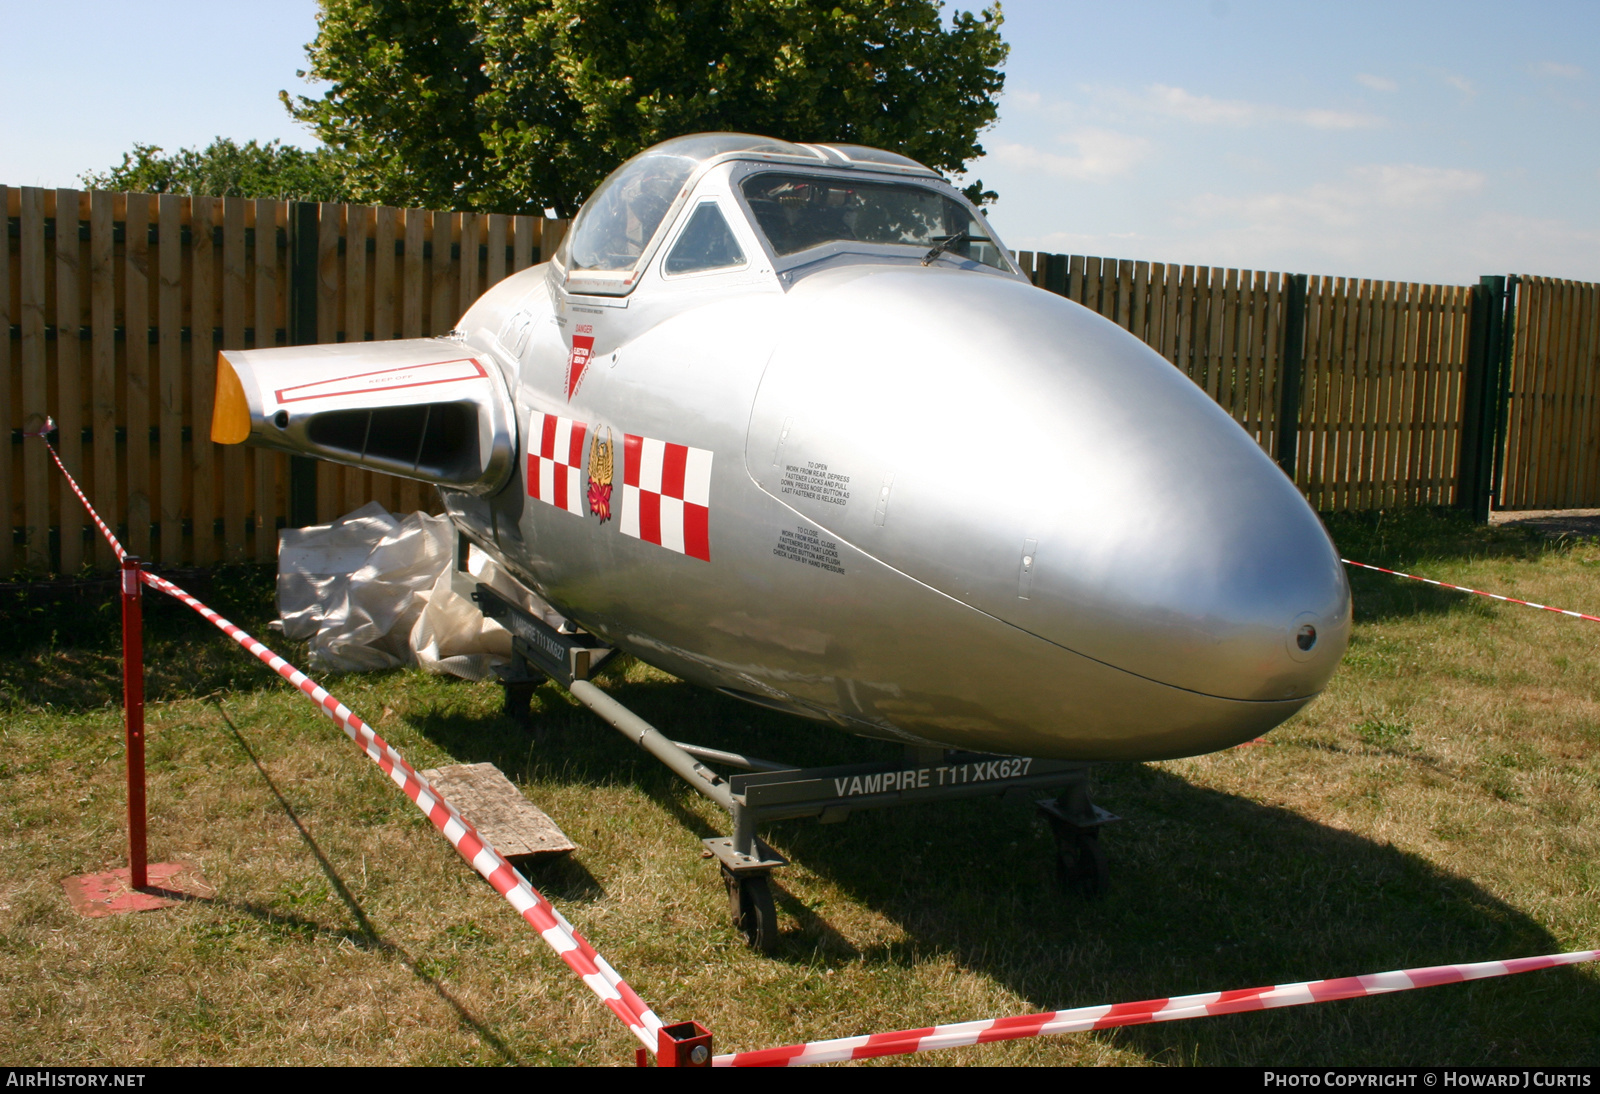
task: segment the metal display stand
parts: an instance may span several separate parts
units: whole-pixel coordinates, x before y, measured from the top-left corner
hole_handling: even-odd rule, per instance
[[[546,678],[554,681],[638,746],[656,757],[688,784],[731,814],[732,835],[702,840],[705,847],[719,862],[734,924],[753,948],[768,953],[777,941],[776,911],[770,884],[770,873],[788,862],[759,838],[756,826],[765,821],[813,817],[822,823],[842,822],[853,812],[906,804],[986,796],[1028,794],[1059,787],[1058,797],[1037,803],[1055,838],[1058,878],[1067,886],[1091,897],[1105,890],[1108,874],[1098,828],[1118,818],[1090,802],[1088,763],[974,753],[933,747],[907,747],[902,761],[803,768],[669,739],[592,683],[590,679],[616,652],[587,633],[558,630],[481,582],[472,595],[485,616],[503,624],[512,634],[513,662],[500,673],[508,715],[533,728],[528,709],[533,689]],[[744,770],[726,777],[705,764],[709,762]]]

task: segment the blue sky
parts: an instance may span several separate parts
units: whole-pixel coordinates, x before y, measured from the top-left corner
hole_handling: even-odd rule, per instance
[[[1003,34],[1012,47],[999,123],[982,137],[989,154],[972,171],[1002,195],[991,216],[1013,247],[1157,260],[1399,279],[1465,282],[1487,272],[1524,272],[1600,281],[1600,3],[1267,3],[1248,0],[1094,3],[1010,0]],[[177,148],[206,144],[214,135],[311,143],[276,102],[278,89],[302,90],[303,44],[314,35],[315,3],[298,0],[245,4],[173,0],[150,6],[60,0],[48,5],[13,5],[4,19],[10,48],[0,87],[8,108],[0,125],[0,182],[71,187],[82,171],[110,166],[137,140]]]

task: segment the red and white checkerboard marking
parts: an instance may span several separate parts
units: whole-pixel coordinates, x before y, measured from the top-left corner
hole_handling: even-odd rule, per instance
[[[709,499],[712,451],[630,434],[624,434],[624,480],[620,530],[625,534],[709,562]]]
[[[530,418],[529,438],[537,448],[527,454],[527,487],[529,496],[580,516],[586,516],[585,487],[586,482],[585,457],[586,424],[555,415],[534,412]]]

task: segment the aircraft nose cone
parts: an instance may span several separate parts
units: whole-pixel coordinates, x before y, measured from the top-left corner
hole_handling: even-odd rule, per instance
[[[795,289],[815,295],[819,318],[775,353],[756,405],[747,457],[756,479],[803,514],[903,573],[1042,639],[1140,676],[1207,695],[1244,700],[1301,699],[1321,691],[1343,654],[1350,628],[1349,587],[1332,543],[1307,503],[1261,449],[1210,397],[1136,338],[1074,303],[1013,281],[957,271],[920,269],[813,278]],[[831,497],[800,497],[819,466],[835,485]]]

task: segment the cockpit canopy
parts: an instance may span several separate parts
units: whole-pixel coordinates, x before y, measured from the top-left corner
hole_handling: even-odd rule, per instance
[[[879,245],[929,247],[1005,271],[1012,269],[983,219],[940,184],[937,173],[902,155],[856,145],[801,145],[748,134],[710,132],[659,143],[627,161],[605,179],[581,209],[557,257],[573,291],[613,294],[630,292],[665,221],[706,167],[728,159],[761,161],[773,167],[744,177],[740,190],[755,224],[778,257],[839,241]],[[860,177],[844,175],[839,168],[860,169]],[[807,173],[806,168],[834,170]]]

